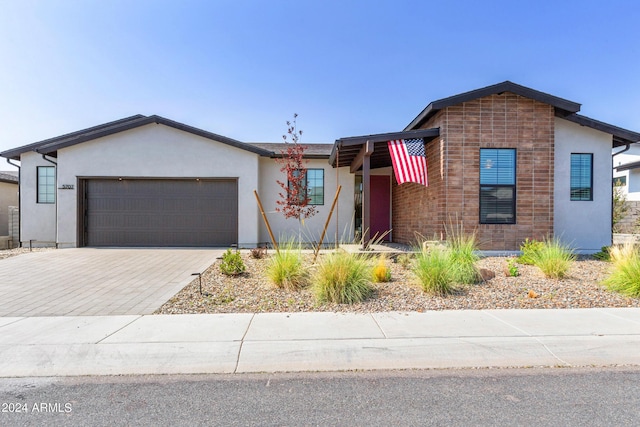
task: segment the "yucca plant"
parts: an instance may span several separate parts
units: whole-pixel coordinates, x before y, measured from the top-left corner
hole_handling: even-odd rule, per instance
[[[350,254],[342,251],[338,251],[330,254],[322,258],[318,265],[314,276],[313,285],[313,291],[318,302],[332,302],[344,304],[353,304],[364,300],[370,295],[373,289],[370,284],[371,271],[367,261],[364,257]]]
[[[564,278],[568,272],[576,258],[575,254],[569,246],[564,244],[557,238],[552,238],[544,241],[542,247],[531,255],[532,260],[534,265],[542,271],[547,278]]]
[[[447,249],[436,247],[431,248],[431,249],[419,252],[415,260],[413,267],[413,271],[418,283],[425,292],[437,295],[445,295],[450,294],[456,291],[455,280],[455,276],[452,267],[452,259],[450,253]]]
[[[279,250],[270,259],[266,271],[267,276],[271,282],[277,287],[289,290],[295,290],[303,287],[307,284],[309,276],[304,264],[300,245],[295,245],[292,240],[280,245]]]

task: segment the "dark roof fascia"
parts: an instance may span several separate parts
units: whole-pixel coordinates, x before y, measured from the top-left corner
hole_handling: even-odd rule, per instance
[[[633,162],[621,165],[614,167],[615,170],[619,172],[640,168],[640,161],[635,161],[637,162]]]
[[[0,156],[16,160],[20,160],[20,155],[23,153],[30,152],[46,145],[74,138],[86,134],[102,130],[103,129],[124,124],[133,121],[138,120],[145,117],[145,116],[139,114],[114,121],[77,131],[29,144],[2,152],[1,151]]]
[[[129,118],[120,120],[47,140],[32,144],[2,153],[0,155],[18,160],[20,154],[30,151],[35,151],[41,154],[53,155],[60,149],[128,130],[154,123],[164,125],[209,139],[219,142],[263,156],[271,156],[271,152],[241,142],[233,139],[216,134],[155,115],[149,116],[137,115]]]
[[[337,150],[343,147],[362,145],[368,141],[372,143],[403,139],[411,139],[422,138],[431,139],[439,136],[439,128],[428,128],[430,129],[411,130],[407,131],[386,133],[361,136],[341,138],[335,141],[329,159],[329,164],[334,165],[336,160]]]
[[[595,129],[612,135],[614,140],[614,147],[633,143],[640,142],[640,133],[632,131],[609,124],[578,114],[574,114],[566,116],[559,116],[559,117],[577,124]]]
[[[18,185],[19,184],[18,180],[5,179],[5,178],[0,177],[0,183],[6,183]]]
[[[548,104],[555,107],[557,113],[564,114],[571,114],[580,111],[581,104],[558,97],[507,81],[478,89],[431,102],[413,121],[406,126],[405,130],[409,130],[417,128],[425,122],[438,111],[444,108],[487,96],[509,92],[531,99]]]

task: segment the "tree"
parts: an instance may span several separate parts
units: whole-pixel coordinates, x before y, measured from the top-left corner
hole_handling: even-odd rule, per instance
[[[283,139],[286,145],[286,149],[281,151],[282,157],[275,160],[282,165],[280,170],[285,173],[287,182],[276,180],[283,190],[279,193],[280,199],[276,201],[277,204],[276,211],[282,213],[287,218],[296,218],[301,224],[305,218],[313,216],[317,211],[315,206],[309,204],[311,200],[307,189],[306,172],[305,165],[308,161],[304,157],[304,152],[308,148],[300,144],[300,139],[302,135],[302,130],[297,130],[297,114],[293,114],[293,122],[287,121],[287,134],[283,135]]]

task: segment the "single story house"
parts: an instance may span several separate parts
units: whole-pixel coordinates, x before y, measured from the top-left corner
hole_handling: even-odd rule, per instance
[[[614,171],[613,175],[614,181],[614,186],[619,186],[628,201],[640,202],[640,146],[633,145],[627,149],[625,148],[614,150]]]
[[[340,138],[333,144],[313,144],[307,151],[307,180],[318,214],[304,223],[302,234],[307,241],[317,241],[328,215],[337,186],[343,186],[325,242],[349,241],[361,234],[367,239],[391,230],[384,239],[410,244],[419,239],[444,238],[448,223],[477,231],[481,250],[516,250],[526,238],[542,239],[553,234],[582,252],[596,251],[611,243],[612,149],[640,141],[640,134],[579,115],[580,104],[506,81],[432,102],[400,132]],[[91,246],[252,246],[270,241],[253,193],[257,190],[277,239],[298,236],[299,223],[274,212],[284,175],[275,159],[280,156],[281,144],[245,143],[157,116],[137,115],[0,153],[10,161],[20,161],[21,240],[66,247]],[[428,186],[409,182],[398,186],[388,148],[388,140],[423,140],[427,164]]]
[[[329,161],[336,167],[349,167],[351,172],[362,176],[363,199],[362,230],[373,234],[385,229],[392,229],[391,240],[410,244],[418,238],[439,239],[445,235],[448,224],[477,232],[480,248],[486,250],[516,250],[526,238],[543,239],[554,235],[581,252],[594,252],[612,243],[612,148],[627,147],[640,140],[640,134],[579,115],[580,104],[507,81],[432,102],[400,132],[337,139]],[[397,184],[394,178],[387,140],[423,138],[427,164],[428,186],[412,183]]]
[[[274,158],[279,156],[283,144],[248,144],[157,116],[137,115],[20,147],[0,153],[11,161],[20,161],[21,180],[20,184],[21,238],[23,245],[70,247],[97,246],[151,247],[228,246],[234,244],[245,247],[271,242],[253,192],[259,194],[276,237],[282,239],[298,235],[298,220],[285,218],[274,210],[282,188],[275,182],[284,176]],[[332,144],[311,144],[306,152],[309,181],[315,192],[316,217],[306,221],[303,235],[310,240],[317,240],[326,221],[338,180],[344,183],[340,205],[329,227],[326,242],[335,241],[338,219],[350,218],[353,212],[352,193],[348,168],[334,169],[327,163]]]

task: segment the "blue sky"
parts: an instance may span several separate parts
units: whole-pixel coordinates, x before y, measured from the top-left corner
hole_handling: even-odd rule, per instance
[[[331,142],[342,137],[401,130],[431,101],[508,80],[581,103],[583,115],[640,132],[640,1],[524,1],[368,1],[122,0],[0,0],[0,151],[136,114],[155,114],[246,142],[279,142],[293,113],[299,113],[298,127],[304,131],[302,142]],[[3,160],[0,169],[11,169]]]

